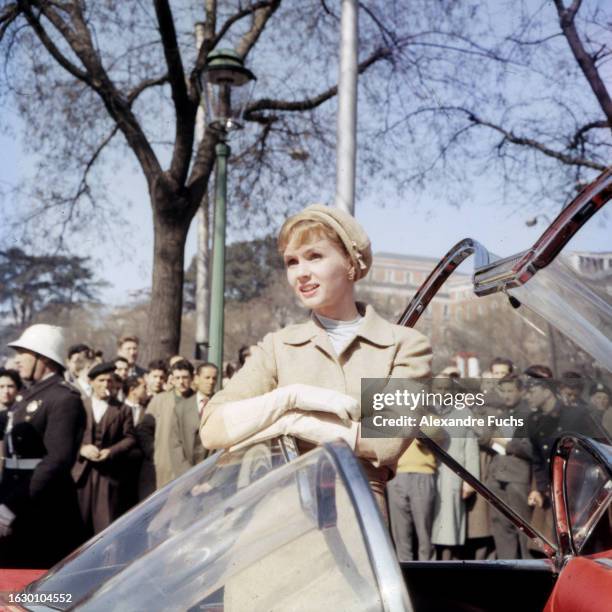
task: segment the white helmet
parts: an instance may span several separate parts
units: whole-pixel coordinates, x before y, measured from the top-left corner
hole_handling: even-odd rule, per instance
[[[47,358],[64,367],[64,359],[66,355],[66,350],[64,333],[64,329],[60,327],[46,324],[36,324],[26,328],[17,340],[10,342],[7,346],[18,349],[26,349]]]

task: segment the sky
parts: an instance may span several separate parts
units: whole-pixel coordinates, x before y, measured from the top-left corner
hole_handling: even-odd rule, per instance
[[[367,199],[356,198],[356,216],[369,234],[374,252],[385,252],[441,258],[453,245],[463,238],[470,237],[482,242],[491,252],[501,256],[511,255],[527,248],[537,239],[547,224],[541,216],[536,227],[527,227],[525,222],[537,212],[518,205],[514,207],[498,201],[494,185],[482,180],[476,184],[473,199],[458,208],[444,201],[429,201],[427,192],[402,201],[387,203],[384,209]],[[118,200],[131,200],[131,206],[125,215],[128,224],[117,230],[117,235],[99,243],[93,235],[87,239],[80,238],[70,248],[76,253],[91,255],[98,276],[109,284],[100,293],[101,301],[109,305],[129,302],[129,292],[149,287],[151,278],[153,233],[151,216],[144,179],[128,165],[114,176],[113,188]],[[30,171],[31,161],[23,151],[19,136],[0,135],[0,185],[14,185]],[[577,235],[571,246],[573,250],[612,251],[609,225],[602,221],[607,215],[605,210]],[[189,263],[196,250],[196,231],[194,222],[188,237],[185,262]],[[2,206],[10,206],[10,202],[5,201]],[[546,211],[550,218],[555,212]],[[232,240],[231,232],[227,240]]]
[[[377,193],[389,191],[381,182],[369,185],[365,196],[357,192],[356,216],[370,236],[374,251],[441,258],[457,241],[467,237],[475,238],[497,255],[506,256],[528,248],[545,228],[543,216],[535,227],[526,227],[525,222],[541,211],[527,206],[524,202],[502,203],[493,176],[473,180],[473,197],[459,207],[452,205],[436,192],[426,190],[418,194],[409,192],[401,201],[387,202],[384,209],[377,205]],[[121,207],[126,201],[131,204],[113,231],[100,238],[94,231],[69,241],[68,246],[73,253],[90,255],[97,275],[109,284],[99,292],[101,300],[108,304],[121,304],[129,301],[130,292],[148,288],[151,280],[153,234],[151,213],[144,179],[134,163],[122,163],[107,186],[113,200]],[[14,109],[5,107],[0,110],[13,125],[9,133],[0,134],[0,192],[15,187],[32,175],[33,159],[24,150],[23,135],[25,131]],[[608,213],[604,210],[581,231],[570,247],[576,250],[612,251]],[[195,222],[188,237],[185,260],[187,265],[196,251]],[[5,226],[0,223],[0,245],[14,243]],[[0,205],[6,211],[0,217],[6,219],[6,212],[13,204],[9,199],[0,197]],[[553,218],[555,212],[548,210],[544,213]],[[228,236],[229,243],[235,238],[231,231]],[[233,180],[230,165],[229,180]]]

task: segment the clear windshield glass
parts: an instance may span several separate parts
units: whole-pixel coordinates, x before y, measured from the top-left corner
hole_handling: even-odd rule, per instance
[[[270,471],[285,463],[279,447],[273,444],[267,452],[258,452],[247,449],[237,452],[214,455],[159,491],[83,546],[28,589],[32,593],[71,593],[73,603],[79,601],[109,579],[122,571],[138,558],[145,557],[153,550],[183,533],[203,514],[213,512],[241,489]]]
[[[319,448],[277,469],[271,469],[277,458],[266,443],[248,448],[241,456],[221,455],[202,472],[195,468],[157,500],[153,498],[138,508],[130,523],[106,535],[37,585],[33,592],[72,592],[79,610],[121,611],[146,610],[192,610],[213,609],[229,611],[338,609],[347,610],[383,610],[384,606],[353,501],[327,450]]]
[[[211,510],[203,509],[191,518],[188,527],[124,569],[78,606],[80,610],[131,611],[138,609],[195,610],[211,603],[226,611],[342,609],[347,610],[383,610],[383,605],[355,510],[345,486],[325,450],[318,449],[226,497]],[[259,445],[247,451],[266,454],[265,446]]]
[[[565,477],[568,509],[571,532],[576,550],[580,552],[596,525],[603,518],[605,523],[609,526],[609,515],[612,504],[612,482],[607,473],[595,459],[578,444],[573,448],[568,459]],[[605,533],[597,533],[596,537],[602,537]]]
[[[610,348],[612,340],[612,294],[608,293],[612,286],[600,281],[607,275],[612,277],[612,253],[609,258],[610,264],[609,269],[606,258],[591,258],[592,264],[580,264],[581,260],[588,260],[585,256],[573,254],[559,257],[546,268],[540,271],[523,286],[511,289],[507,292],[519,300],[522,304],[552,323],[562,333],[593,358],[608,371],[612,371],[612,352]],[[599,264],[605,264],[606,268],[601,270],[590,268]]]

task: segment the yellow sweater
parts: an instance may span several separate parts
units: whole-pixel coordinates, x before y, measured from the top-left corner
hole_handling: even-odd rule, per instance
[[[397,469],[397,473],[414,473],[435,474],[437,466],[436,458],[432,452],[416,439],[399,458]]]

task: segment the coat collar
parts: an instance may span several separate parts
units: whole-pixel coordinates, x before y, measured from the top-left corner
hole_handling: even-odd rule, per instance
[[[31,386],[22,394],[22,398],[20,401],[20,403],[33,397],[47,388],[56,384],[59,382],[63,382],[63,378],[57,374],[53,374],[43,380],[36,382]]]
[[[357,309],[364,318],[355,336],[377,346],[387,347],[394,344],[395,341],[391,325],[377,314],[372,306],[357,302]],[[291,345],[301,345],[313,340],[316,345],[326,348],[331,346],[325,329],[311,312],[311,318],[307,322],[286,328],[281,332],[283,343]]]

